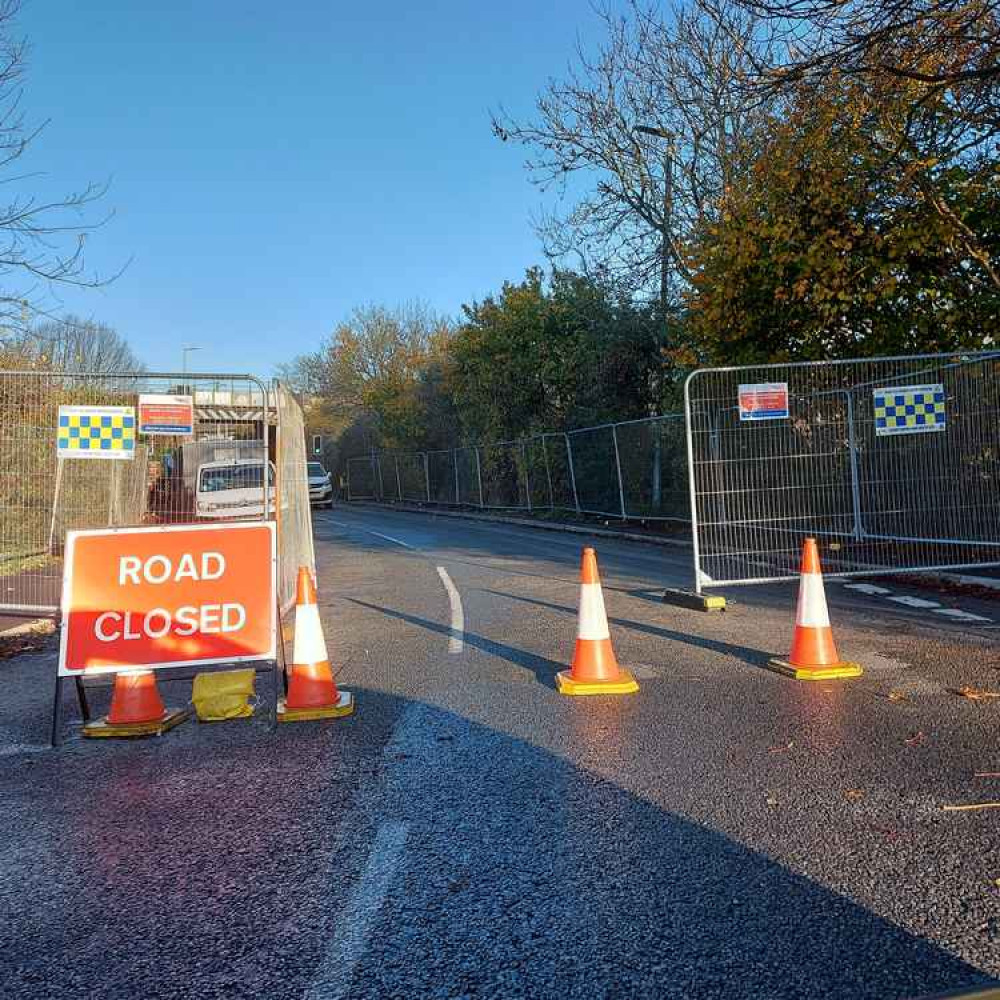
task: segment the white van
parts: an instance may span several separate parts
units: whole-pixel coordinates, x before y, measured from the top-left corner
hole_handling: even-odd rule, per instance
[[[197,518],[215,520],[253,517],[260,518],[263,514],[263,462],[255,459],[239,459],[207,462],[199,466],[195,502],[195,510]],[[267,462],[268,488],[268,514],[274,514],[274,502],[275,467],[272,462]]]

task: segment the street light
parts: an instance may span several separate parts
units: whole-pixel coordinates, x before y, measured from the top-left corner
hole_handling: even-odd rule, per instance
[[[660,296],[661,308],[663,312],[665,330],[668,324],[667,316],[669,288],[670,260],[670,237],[672,218],[673,196],[673,144],[676,134],[668,130],[648,125],[639,125],[635,127],[635,132],[663,139],[667,142],[664,154],[664,195],[663,218],[661,229],[662,236],[661,257],[661,279]]]
[[[664,345],[669,345],[669,289],[671,249],[670,245],[673,199],[673,145],[676,134],[668,130],[650,125],[637,125],[634,132],[666,140],[663,165],[664,177],[664,200],[662,222],[660,301],[663,317]],[[654,424],[655,430],[653,437],[654,450],[652,466],[652,503],[654,510],[660,509],[662,504],[662,447],[659,424]]]
[[[182,346],[182,372],[185,376],[187,373],[187,359],[190,352],[201,350],[201,346]]]

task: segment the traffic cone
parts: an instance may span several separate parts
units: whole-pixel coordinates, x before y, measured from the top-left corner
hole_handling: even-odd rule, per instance
[[[824,680],[860,676],[863,668],[857,663],[841,661],[834,642],[827,606],[817,544],[815,538],[806,538],[803,547],[795,630],[791,652],[787,660],[775,658],[769,661],[769,667],[783,674],[804,680]]]
[[[559,692],[568,695],[623,694],[638,692],[639,687],[633,676],[619,667],[612,645],[594,548],[583,549],[581,572],[578,630],[571,670],[559,672],[556,679]]]
[[[188,715],[187,709],[168,712],[159,694],[154,671],[146,669],[124,670],[115,674],[110,708],[107,716],[98,721],[86,724],[83,729],[83,735],[90,738],[111,737],[137,737],[159,735],[184,721]]]
[[[313,720],[351,715],[354,710],[353,696],[348,692],[338,692],[332,673],[317,605],[315,584],[308,567],[300,567],[297,583],[293,661],[290,667],[287,696],[279,702],[279,719],[284,722]]]

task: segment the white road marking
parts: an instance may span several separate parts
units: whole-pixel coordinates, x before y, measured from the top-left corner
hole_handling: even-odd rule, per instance
[[[437,572],[448,594],[451,611],[451,632],[448,649],[450,654],[459,654],[463,652],[464,646],[464,612],[459,592],[452,581],[444,567],[438,565]]]
[[[361,880],[338,920],[331,944],[323,955],[312,984],[305,996],[310,1000],[339,1000],[349,989],[355,968],[366,950],[370,934],[403,855],[409,824],[402,822],[386,822],[379,827]]]
[[[11,746],[0,748],[0,757],[14,756],[32,754],[44,752],[51,748],[44,746],[25,744],[15,744]]]
[[[949,608],[938,608],[933,610],[937,613],[956,619],[968,621],[990,622],[992,619],[959,609]]]
[[[871,595],[882,595],[889,594],[892,592],[886,588],[870,584],[860,583],[848,583],[844,585],[845,589],[849,589]]]
[[[937,602],[932,601],[905,595],[903,596],[894,596],[887,598],[891,601],[911,607],[921,609],[938,609],[942,606]]]
[[[451,611],[450,635],[448,645],[448,653],[453,654],[461,654],[464,650],[464,612],[459,592],[443,567],[437,566],[437,572],[448,594]],[[377,532],[371,529],[332,519],[325,519],[330,523],[346,528],[358,530],[399,545],[410,550],[416,550],[415,546],[394,537]]]
[[[394,537],[377,532],[376,531],[346,522],[335,520],[331,518],[326,518],[324,523],[331,523],[346,528],[361,531],[411,550],[415,549],[415,546]]]

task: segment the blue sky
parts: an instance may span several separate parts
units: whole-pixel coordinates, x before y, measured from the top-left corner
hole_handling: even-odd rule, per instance
[[[524,151],[492,136],[488,112],[500,104],[524,114],[549,75],[563,75],[577,41],[600,38],[599,22],[586,0],[351,3],[291,0],[279,5],[251,0],[176,0],[167,5],[118,0],[26,0],[19,24],[31,45],[23,106],[31,120],[52,120],[31,151],[29,167],[45,174],[31,184],[56,193],[110,177],[113,186],[105,201],[116,217],[89,240],[88,262],[108,273],[132,257],[128,272],[105,290],[61,293],[66,308],[107,322],[127,336],[151,368],[177,368],[182,342],[202,346],[191,367],[270,373],[279,362],[313,348],[355,304],[421,299],[449,315],[543,259],[529,217],[544,201],[523,170]]]

